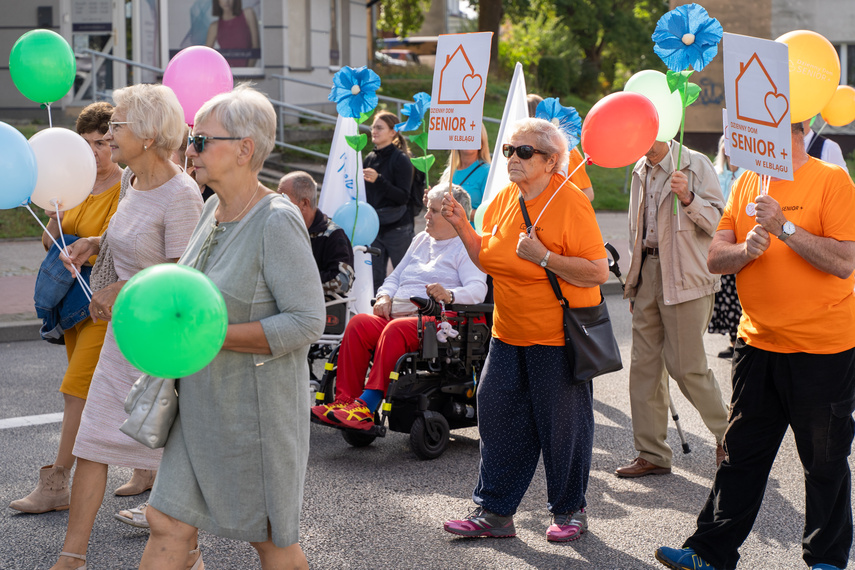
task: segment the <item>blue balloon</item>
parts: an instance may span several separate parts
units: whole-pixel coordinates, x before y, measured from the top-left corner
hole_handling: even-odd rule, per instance
[[[11,209],[28,203],[36,184],[38,172],[34,153],[27,140],[17,129],[0,121],[0,148],[4,149],[0,155],[0,200],[0,209]]]
[[[335,223],[344,230],[353,245],[370,245],[376,237],[379,231],[379,218],[373,207],[368,202],[352,200],[338,207],[332,218]]]

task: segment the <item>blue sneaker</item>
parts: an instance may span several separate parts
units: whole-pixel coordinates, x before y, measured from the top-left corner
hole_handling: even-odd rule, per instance
[[[812,565],[811,570],[842,570],[842,569],[836,566],[834,566],[830,564],[822,563]]]
[[[656,550],[655,557],[657,561],[674,570],[716,570],[714,567],[705,561],[690,548],[677,549],[666,547],[661,547]]]

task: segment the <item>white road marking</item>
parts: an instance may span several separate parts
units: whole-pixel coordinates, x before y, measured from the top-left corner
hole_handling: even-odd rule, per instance
[[[63,413],[53,413],[51,414],[46,414],[20,417],[14,418],[0,419],[0,430],[14,428],[31,426],[61,422],[63,418]]]

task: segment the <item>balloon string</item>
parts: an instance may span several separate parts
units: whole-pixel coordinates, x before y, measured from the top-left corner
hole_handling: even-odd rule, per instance
[[[568,179],[574,175],[579,169],[580,168],[584,165],[585,161],[583,159],[582,163],[581,161],[568,176]]]
[[[52,127],[52,123],[51,106],[50,104],[46,104],[46,107],[48,115],[49,123],[49,127],[53,128]]]
[[[544,212],[545,212],[551,202],[557,194],[558,192],[570,178],[570,175],[568,175],[555,191],[546,204],[543,209],[538,216],[533,224],[529,233],[529,237],[531,237],[531,232],[534,232],[537,225]]]
[[[31,214],[36,220],[38,224],[42,227],[44,231],[58,249],[68,254],[67,249],[60,245],[47,229],[46,227],[30,207],[29,204],[22,204]],[[86,297],[91,303],[91,297],[87,290],[91,291],[88,286],[79,274],[72,264],[74,270],[72,273],[79,281]],[[60,227],[60,236],[62,236],[61,225]],[[57,218],[59,218],[59,214],[57,212]],[[64,237],[63,239],[63,245],[64,243]]]

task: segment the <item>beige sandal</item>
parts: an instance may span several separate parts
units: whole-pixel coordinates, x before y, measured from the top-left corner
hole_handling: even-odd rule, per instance
[[[116,520],[137,528],[149,529],[150,527],[147,521],[145,513],[148,503],[146,502],[134,508],[119,511],[114,517]]]
[[[198,553],[199,555],[196,561],[190,569],[191,570],[204,570],[205,566],[200,552],[200,547],[199,549],[198,545],[196,549],[189,552],[189,556],[192,557]]]
[[[62,551],[58,557],[66,557],[78,559],[83,561],[83,565],[76,568],[76,570],[87,570],[87,566],[85,562],[87,556],[74,553]]]

